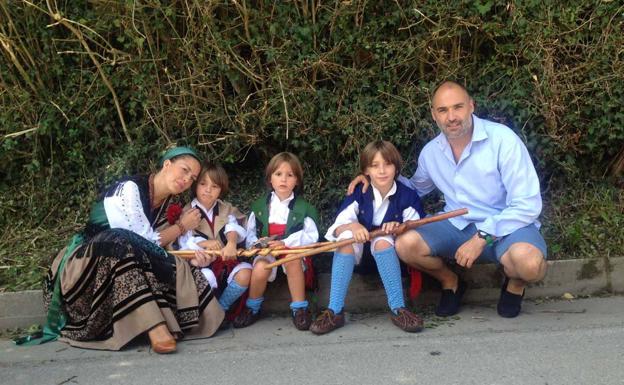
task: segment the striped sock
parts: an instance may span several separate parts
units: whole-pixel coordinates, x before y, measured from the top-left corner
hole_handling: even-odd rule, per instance
[[[390,247],[385,249],[372,252],[376,263],[387,295],[389,308],[395,313],[397,308],[405,307],[405,305],[403,293],[399,260],[394,247]]]
[[[246,306],[252,310],[253,314],[257,314],[259,311],[264,300],[264,297],[258,297],[260,298],[251,299],[253,298],[248,298],[246,302]]]
[[[247,287],[240,286],[234,279],[228,285],[224,291],[219,299],[219,303],[220,303],[223,309],[227,311],[230,307],[247,289]]]
[[[342,311],[355,264],[355,258],[353,254],[348,254],[336,252],[334,254],[332,265],[331,284],[329,304],[328,306],[336,315]]]

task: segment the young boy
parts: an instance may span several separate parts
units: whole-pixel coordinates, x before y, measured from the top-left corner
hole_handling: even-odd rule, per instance
[[[400,154],[392,143],[385,141],[376,141],[368,144],[360,155],[360,171],[370,179],[372,188],[363,193],[360,185],[354,193],[343,200],[334,224],[327,230],[326,239],[332,241],[353,238],[357,241],[351,245],[339,248],[334,254],[333,260],[330,296],[328,309],[322,312],[309,329],[316,334],[324,334],[343,326],[345,322],[343,310],[345,298],[355,265],[361,261],[365,245],[373,256],[381,277],[388,299],[392,322],[404,331],[415,332],[422,330],[423,322],[421,318],[407,309],[404,302],[399,261],[394,248],[394,236],[390,233],[405,221],[418,219],[424,217],[424,212],[416,192],[395,181],[401,168],[402,162]],[[380,228],[388,234],[371,239],[369,231]]]

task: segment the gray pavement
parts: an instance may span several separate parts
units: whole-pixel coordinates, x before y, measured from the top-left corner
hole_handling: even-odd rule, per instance
[[[350,314],[346,327],[324,336],[315,336],[308,332],[297,332],[287,317],[266,317],[250,328],[221,332],[211,339],[181,342],[177,354],[162,356],[152,353],[145,342],[138,342],[120,352],[95,351],[72,348],[58,342],[35,347],[17,347],[8,341],[0,341],[0,383],[5,384],[241,384],[580,384],[624,384],[624,296],[551,301],[545,300],[525,301],[523,313],[517,318],[509,320],[498,317],[493,304],[465,306],[457,319],[440,320],[430,315],[425,316],[430,327],[418,334],[407,334],[393,326],[385,313]]]

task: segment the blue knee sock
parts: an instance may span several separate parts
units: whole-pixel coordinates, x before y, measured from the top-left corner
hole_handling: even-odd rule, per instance
[[[220,303],[223,309],[227,311],[232,304],[247,290],[247,287],[240,286],[234,279],[228,285],[224,291],[219,299],[219,303]]]
[[[257,314],[259,311],[261,307],[264,297],[258,297],[260,298],[251,299],[253,298],[248,298],[246,302],[246,306],[252,310],[253,314]]]
[[[305,301],[294,301],[290,303],[290,307],[291,311],[293,314],[298,310],[307,308],[309,304],[307,300],[303,300]]]
[[[405,306],[403,294],[400,267],[398,257],[394,247],[390,247],[385,249],[372,252],[376,262],[386,293],[388,300],[388,304],[393,313],[397,309]]]
[[[342,311],[355,264],[355,258],[353,254],[347,254],[336,252],[334,254],[332,265],[331,284],[329,304],[329,308],[336,314]]]

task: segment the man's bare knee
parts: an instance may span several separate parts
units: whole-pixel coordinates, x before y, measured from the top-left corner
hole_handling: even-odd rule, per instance
[[[547,268],[546,262],[540,250],[531,244],[522,242],[524,243],[517,243],[512,245],[508,251],[510,259],[519,278],[527,282],[533,282],[540,281],[545,275]]]
[[[395,245],[397,253],[402,260],[408,263],[430,255],[430,249],[426,242],[422,238],[418,232],[414,231],[409,231],[396,238]]]

